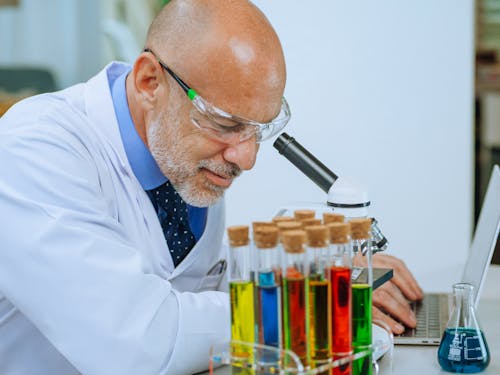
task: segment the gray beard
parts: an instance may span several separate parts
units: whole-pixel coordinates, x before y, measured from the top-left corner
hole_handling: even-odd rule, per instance
[[[204,179],[201,186],[197,186],[196,181],[196,176],[200,173],[202,169],[207,169],[219,175],[236,177],[241,174],[241,169],[234,164],[230,163],[221,164],[209,159],[205,159],[198,162],[197,165],[193,165],[186,156],[186,152],[181,147],[175,140],[180,138],[176,135],[179,124],[178,119],[174,123],[162,121],[166,116],[162,115],[149,126],[148,131],[148,142],[150,151],[163,174],[169,178],[169,180],[183,200],[190,205],[198,207],[205,207],[213,205],[224,195],[225,188],[219,186],[212,183],[208,180]]]

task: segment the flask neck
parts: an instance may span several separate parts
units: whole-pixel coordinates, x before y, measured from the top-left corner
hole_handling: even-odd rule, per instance
[[[473,304],[474,290],[473,286],[471,284],[463,283],[458,283],[453,286],[454,309],[454,313],[452,315],[453,325],[461,327],[471,327],[475,328],[477,325],[477,321],[475,315]]]

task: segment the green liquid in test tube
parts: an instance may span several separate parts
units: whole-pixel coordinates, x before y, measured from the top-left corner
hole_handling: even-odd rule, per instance
[[[354,348],[370,347],[372,340],[372,287],[367,284],[353,284],[352,289],[352,323],[353,345]],[[372,373],[371,368],[371,356],[367,356],[367,357],[354,361],[352,369],[353,375],[367,375]]]
[[[371,232],[371,218],[350,219],[354,265],[358,260],[367,266],[362,275],[352,282],[352,345],[354,353],[371,350],[372,336],[372,287],[373,283],[370,234]],[[368,355],[352,362],[352,375],[372,375],[372,355]]]

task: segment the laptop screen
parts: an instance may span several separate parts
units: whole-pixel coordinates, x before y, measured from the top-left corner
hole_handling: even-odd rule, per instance
[[[495,165],[492,172],[485,197],[483,203],[467,261],[461,281],[470,283],[474,286],[476,291],[475,302],[477,308],[482,287],[484,283],[487,269],[489,266],[498,237],[500,226],[500,169],[498,165]]]

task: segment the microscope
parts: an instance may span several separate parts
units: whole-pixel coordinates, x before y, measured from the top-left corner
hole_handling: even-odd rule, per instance
[[[273,145],[277,150],[327,194],[327,198],[326,203],[315,207],[307,206],[309,207],[288,207],[280,209],[276,216],[288,215],[293,209],[304,208],[315,208],[321,211],[329,211],[344,215],[347,219],[364,217],[368,217],[368,208],[370,204],[366,190],[360,185],[350,179],[339,177],[329,169],[308,151],[292,137],[286,133],[282,133],[276,140]],[[380,230],[376,219],[372,218],[371,230],[372,240],[372,253],[386,250],[389,242]]]

